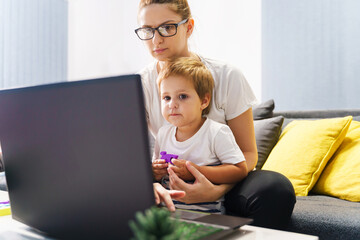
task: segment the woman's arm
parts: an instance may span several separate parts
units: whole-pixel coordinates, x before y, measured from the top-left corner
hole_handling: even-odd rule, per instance
[[[237,143],[240,148],[245,156],[248,172],[252,171],[255,167],[257,163],[258,157],[255,136],[253,119],[252,108],[249,109],[237,117],[228,121],[227,123],[234,135]]]
[[[170,188],[174,190],[181,190],[186,192],[186,195],[183,197],[175,197],[174,199],[184,202],[188,204],[203,202],[209,202],[217,200],[224,195],[230,190],[231,190],[234,185],[232,184],[228,184],[214,185],[202,174],[194,167],[193,167],[189,161],[186,161],[186,166],[190,172],[195,178],[195,183],[191,184],[186,183],[181,179],[169,168],[168,173],[169,171]]]

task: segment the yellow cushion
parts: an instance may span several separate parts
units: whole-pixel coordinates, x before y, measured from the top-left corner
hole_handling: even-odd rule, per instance
[[[308,192],[312,189],[328,161],[340,145],[345,137],[353,117],[349,116],[348,117],[316,120],[296,120],[291,122],[284,130],[280,137],[278,142],[273,149],[265,163],[262,169],[276,171],[286,176],[292,182],[296,196],[307,196]]]
[[[354,121],[351,124],[347,134],[341,145],[325,168],[313,190],[315,193],[324,194],[347,200],[359,202],[360,200],[360,122]]]

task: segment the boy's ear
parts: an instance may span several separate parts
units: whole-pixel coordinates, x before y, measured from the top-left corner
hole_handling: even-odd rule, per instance
[[[203,110],[204,108],[205,110],[206,106],[207,108],[210,102],[210,94],[208,93],[207,92],[202,100],[201,107]]]

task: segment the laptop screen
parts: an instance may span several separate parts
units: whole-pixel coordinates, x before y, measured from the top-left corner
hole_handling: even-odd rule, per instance
[[[141,82],[139,74],[82,81],[61,83],[0,91],[0,138],[13,218],[39,230],[54,236],[75,238],[79,236],[92,238],[111,237],[127,237],[131,235],[128,225],[129,219],[133,219],[136,211],[142,211],[154,204],[150,156]]]

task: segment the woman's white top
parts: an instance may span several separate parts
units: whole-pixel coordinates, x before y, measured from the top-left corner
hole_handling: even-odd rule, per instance
[[[214,86],[212,104],[210,111],[207,117],[215,121],[226,124],[226,121],[233,119],[240,115],[251,107],[257,104],[257,100],[249,84],[239,69],[222,61],[205,58],[199,56],[201,60],[211,72],[214,80]],[[157,68],[157,61],[154,61],[139,72],[142,79],[143,88],[145,99],[145,105],[149,129],[155,137],[160,128],[167,123],[161,113],[161,101],[157,84],[157,79],[158,75]]]

